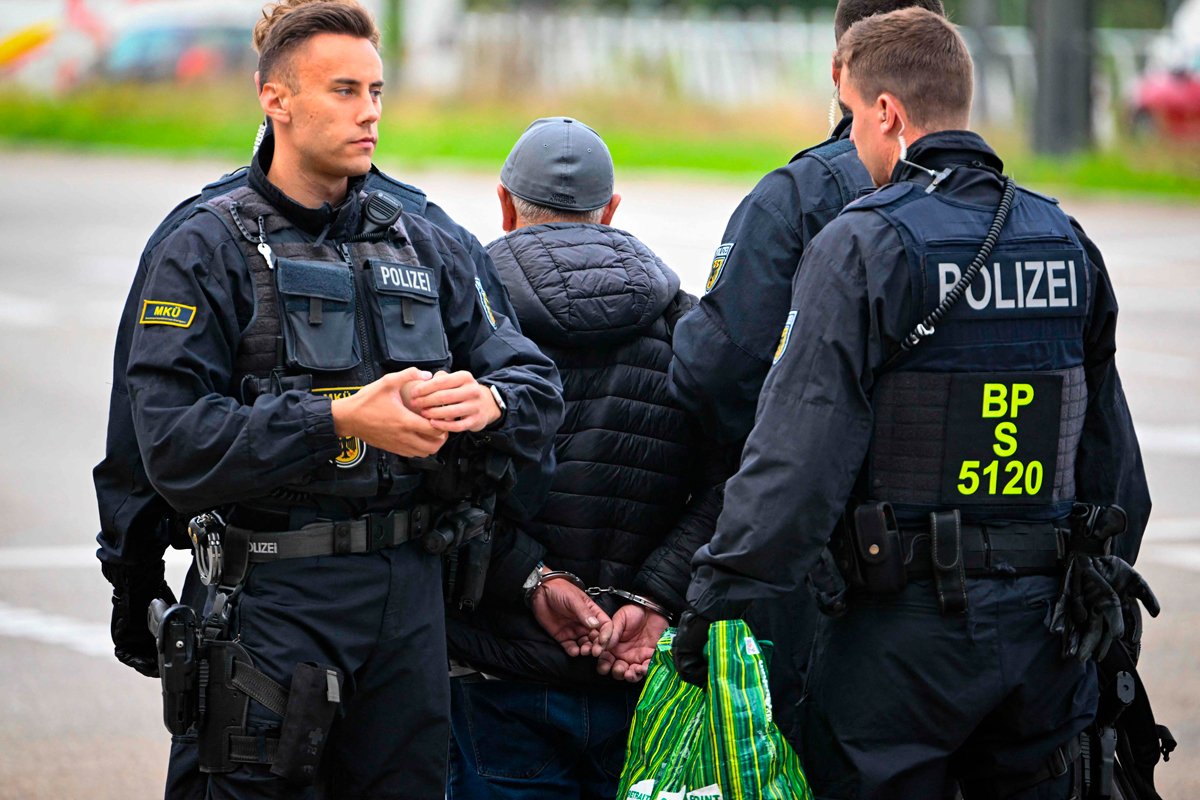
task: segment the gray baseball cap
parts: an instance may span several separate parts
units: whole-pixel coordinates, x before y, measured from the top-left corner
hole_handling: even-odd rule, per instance
[[[579,212],[600,208],[608,203],[613,196],[614,176],[613,163],[607,146],[595,131],[579,121],[565,117],[553,117],[535,120],[517,141],[505,162],[501,172],[501,183],[513,194],[531,203],[564,211]]]

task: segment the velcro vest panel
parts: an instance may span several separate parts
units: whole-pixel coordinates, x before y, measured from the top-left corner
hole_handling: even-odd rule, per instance
[[[396,222],[387,241],[316,244],[255,190],[245,185],[200,207],[217,215],[231,232],[244,257],[254,288],[255,312],[239,342],[229,393],[250,404],[258,393],[300,389],[336,399],[351,394],[385,374],[415,364],[431,370],[446,369],[451,361],[441,320],[438,288],[441,282],[439,269],[421,266],[401,220]],[[412,492],[420,482],[420,473],[408,459],[373,448],[353,437],[343,437],[341,453],[301,485],[285,487],[305,494],[335,497],[371,497]],[[335,337],[336,345],[306,338],[313,326]],[[272,267],[259,249],[260,226],[275,259]],[[411,327],[422,335],[392,335]]]
[[[983,503],[989,517],[1025,518],[1047,504],[1058,509],[1075,497],[1074,465],[1087,406],[1087,391],[1083,367],[1037,373],[943,373],[900,371],[884,374],[876,385],[873,398],[875,422],[868,464],[870,497],[890,500],[900,515],[919,519],[935,508],[961,508],[966,517],[978,516]],[[1039,413],[1058,413],[1043,427]],[[964,376],[974,376],[976,387],[964,385]],[[1050,395],[1042,398],[1036,389],[1047,385]],[[991,406],[984,409],[986,387]],[[958,403],[958,413],[951,414],[952,403]],[[1018,407],[1013,417],[1014,393]]]
[[[1087,406],[1087,390],[1083,367],[1083,337],[1091,304],[1094,276],[1067,217],[1050,201],[1023,191],[1018,194],[994,252],[967,291],[920,344],[891,362],[873,387],[874,433],[862,486],[872,500],[889,500],[902,520],[923,522],[931,511],[959,508],[967,521],[995,519],[1044,520],[1065,517],[1075,497],[1074,466]],[[874,208],[895,226],[905,245],[915,308],[914,324],[934,310],[976,256],[995,211],[948,200],[912,185],[906,190],[897,186],[852,208]]]

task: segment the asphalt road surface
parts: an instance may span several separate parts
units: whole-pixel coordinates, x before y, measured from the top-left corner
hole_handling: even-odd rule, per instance
[[[157,222],[180,200],[225,171],[227,165],[39,152],[0,152],[0,439],[5,446],[0,466],[0,798],[147,798],[161,795],[168,738],[161,724],[158,685],[114,661],[108,636],[109,593],[93,555],[97,519],[90,470],[102,455],[115,326],[140,249]],[[1067,203],[1105,253],[1122,305],[1119,363],[1142,443],[1156,505],[1139,565],[1163,602],[1164,614],[1147,626],[1142,671],[1158,716],[1181,741],[1180,751],[1157,772],[1165,798],[1200,798],[1200,625],[1200,504],[1195,505],[1200,468],[1200,206],[1127,201]],[[750,184],[641,177],[617,183],[625,198],[614,222],[638,235],[682,275],[685,288],[699,292],[726,218]],[[442,171],[405,174],[485,242],[500,233],[494,175]],[[181,581],[186,557],[171,559],[173,583]]]

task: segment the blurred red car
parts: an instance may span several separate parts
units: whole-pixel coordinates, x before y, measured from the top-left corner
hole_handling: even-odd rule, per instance
[[[1196,53],[1189,64],[1167,70],[1147,72],[1135,85],[1131,106],[1133,130],[1139,134],[1153,133],[1173,138],[1200,140],[1200,53]]]

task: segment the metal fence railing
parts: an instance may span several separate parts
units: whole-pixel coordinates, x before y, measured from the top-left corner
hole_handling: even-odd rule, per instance
[[[572,12],[467,12],[455,31],[456,83],[486,89],[528,90],[555,93],[582,89],[634,87],[637,91],[682,97],[719,105],[749,105],[782,102],[825,102],[830,95],[829,60],[834,47],[830,15],[705,13],[675,14]],[[990,60],[979,68],[981,75],[977,110],[991,119],[1020,118],[1030,106],[1035,87],[1033,47],[1029,31],[1018,27],[988,28]],[[1155,32],[1106,29],[1096,31],[1097,59],[1095,90],[1097,120],[1110,119],[1144,66]],[[962,29],[974,53],[980,51],[977,31]]]

